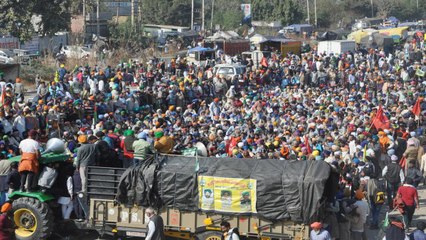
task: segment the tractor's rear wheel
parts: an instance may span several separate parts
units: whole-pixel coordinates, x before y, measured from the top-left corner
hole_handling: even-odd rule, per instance
[[[14,214],[14,221],[17,228],[15,231],[15,235],[17,240],[30,240],[47,239],[51,235],[53,228],[53,215],[52,211],[47,204],[38,200],[38,199],[26,197],[22,197],[13,201],[13,206],[12,210]]]

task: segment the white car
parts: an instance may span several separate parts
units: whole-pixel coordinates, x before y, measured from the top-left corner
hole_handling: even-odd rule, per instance
[[[91,56],[92,54],[92,53],[89,48],[80,46],[71,45],[67,46],[63,46],[61,53],[63,53],[68,58],[76,58],[80,59],[83,58],[87,58]]]
[[[6,52],[2,50],[0,50],[0,63],[8,64],[15,63],[15,60]]]
[[[242,75],[244,74],[246,70],[246,66],[245,65],[235,64],[219,64],[214,66],[213,71],[214,74],[222,75],[227,79],[231,79],[235,76],[238,75]]]

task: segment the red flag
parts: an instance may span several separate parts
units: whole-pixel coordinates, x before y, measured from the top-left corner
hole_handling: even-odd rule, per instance
[[[266,68],[268,67],[268,63],[266,57],[262,57],[261,61],[261,65]]]
[[[304,138],[305,142],[305,146],[307,150],[307,153],[310,154],[312,153],[312,150],[309,143],[308,138],[305,134],[305,140]]]
[[[369,91],[368,87],[366,87],[365,98],[365,99],[369,101],[369,92],[367,91]]]
[[[406,162],[406,158],[404,157],[403,156],[399,162],[400,167],[403,169],[405,169]]]
[[[390,128],[390,124],[389,120],[384,113],[381,105],[380,105],[374,118],[372,122],[376,129],[388,129]]]
[[[415,116],[420,116],[421,111],[420,102],[420,98],[417,98],[417,100],[414,106],[413,107],[412,111]]]

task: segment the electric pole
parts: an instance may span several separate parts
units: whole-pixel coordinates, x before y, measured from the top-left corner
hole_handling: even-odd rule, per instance
[[[210,29],[211,27],[211,31],[213,34],[213,22],[214,10],[214,6],[215,0],[212,0],[212,4],[211,15],[211,24]]]
[[[97,28],[97,35],[99,39],[100,33],[100,20],[99,22],[100,14],[100,8],[99,10],[100,4],[100,0],[97,0],[96,12]]]
[[[309,0],[306,0],[307,6],[307,21],[309,25],[310,23],[310,11],[309,4]]]
[[[83,43],[85,43],[86,33],[86,0],[83,0]]]
[[[134,22],[135,24],[134,20],[135,14],[134,4],[135,4],[134,0],[131,0],[131,32],[135,31],[134,30],[134,25],[135,27]]]
[[[192,0],[191,13],[191,30],[194,30],[194,0]]]
[[[314,9],[315,23],[315,27],[317,27],[318,26],[317,21],[317,0],[314,0]]]
[[[201,28],[203,32],[205,29],[205,16],[204,12],[205,14],[204,8],[205,10],[205,0],[202,0],[202,26]]]

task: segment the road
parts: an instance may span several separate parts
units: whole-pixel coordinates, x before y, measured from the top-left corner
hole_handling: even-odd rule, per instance
[[[418,187],[418,191],[420,204],[420,209],[416,209],[416,210],[413,217],[413,221],[409,232],[414,230],[417,223],[417,222],[421,221],[425,221],[426,223],[426,186],[422,185]],[[367,236],[368,240],[381,240],[383,236],[383,231],[379,230],[373,230],[367,229]],[[389,211],[388,206],[387,208],[386,203],[382,208],[381,214],[379,219],[382,223],[384,219],[386,212]],[[391,216],[402,217],[402,216],[397,210],[393,212],[388,215]]]

